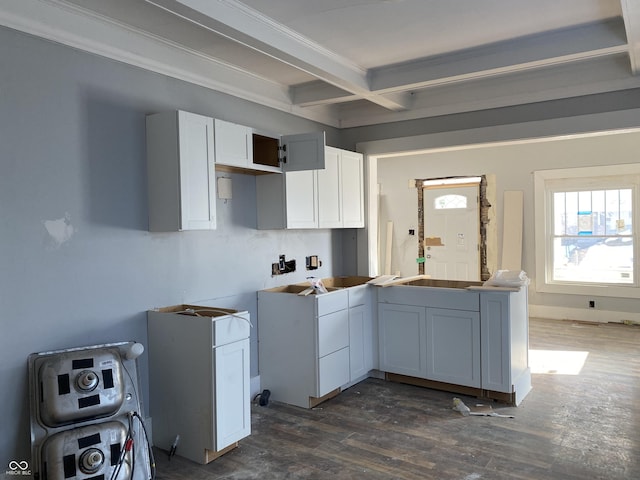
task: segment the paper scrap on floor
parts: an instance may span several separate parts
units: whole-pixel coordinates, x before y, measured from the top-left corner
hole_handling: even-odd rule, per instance
[[[514,418],[514,415],[501,414],[493,410],[492,406],[483,404],[477,404],[473,407],[469,407],[462,402],[459,398],[455,397],[453,399],[453,405],[452,409],[460,412],[464,416],[489,416],[493,417]]]

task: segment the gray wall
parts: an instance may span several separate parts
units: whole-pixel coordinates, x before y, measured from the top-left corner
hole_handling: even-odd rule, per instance
[[[0,336],[0,478],[9,461],[29,459],[27,360],[29,353],[134,339],[146,345],[146,309],[201,300],[222,307],[247,309],[256,320],[256,290],[305,280],[304,255],[318,254],[323,264],[316,276],[343,274],[343,233],[327,231],[256,231],[255,177],[233,174],[233,200],[218,203],[218,229],[210,232],[148,233],[144,118],[149,113],[178,108],[237,122],[276,133],[298,133],[326,129],[329,143],[337,143],[337,131],[287,114],[109,60],[0,28],[0,304],[2,332]],[[270,267],[281,253],[298,260],[298,272],[272,279]],[[252,377],[258,374],[256,338],[258,321],[252,333]],[[140,359],[144,398],[148,398],[146,353]]]

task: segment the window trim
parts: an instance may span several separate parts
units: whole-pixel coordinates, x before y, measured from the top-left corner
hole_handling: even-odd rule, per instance
[[[600,285],[573,283],[554,283],[550,281],[552,270],[552,243],[553,217],[550,211],[553,192],[558,190],[557,186],[562,185],[564,192],[577,187],[598,189],[609,182],[614,188],[633,188],[633,215],[634,259],[638,259],[640,237],[640,164],[613,165],[534,171],[534,210],[535,232],[535,284],[537,292],[548,293],[631,298],[640,298],[640,268],[635,268],[633,285]]]

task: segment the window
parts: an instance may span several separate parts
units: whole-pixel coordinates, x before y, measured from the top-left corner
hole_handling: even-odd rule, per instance
[[[443,209],[467,209],[467,197],[463,195],[448,194],[437,197],[434,201],[434,209],[438,210]]]
[[[592,167],[535,172],[536,228],[536,286],[539,292],[568,293],[622,297],[640,297],[639,273],[634,263],[638,246],[635,228],[640,210],[638,206],[640,186],[640,165],[619,165],[607,167]]]

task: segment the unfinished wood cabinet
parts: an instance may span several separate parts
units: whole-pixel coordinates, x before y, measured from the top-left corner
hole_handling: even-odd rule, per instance
[[[210,230],[216,228],[216,194],[213,122],[211,118],[183,111],[161,112],[146,117],[147,164],[149,211],[149,230],[163,232],[187,230]]]

